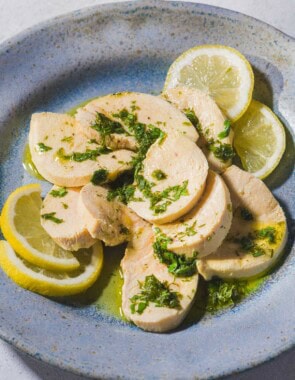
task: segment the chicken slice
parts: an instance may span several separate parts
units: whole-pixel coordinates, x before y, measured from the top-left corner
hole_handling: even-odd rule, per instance
[[[79,187],[89,182],[95,171],[102,169],[108,170],[108,180],[113,180],[116,176],[132,167],[131,162],[133,156],[132,152],[128,150],[108,151],[103,147],[98,145],[94,142],[87,140],[85,136],[77,132],[77,123],[75,119],[69,115],[50,113],[39,113],[32,116],[30,127],[29,142],[32,159],[39,172],[46,180],[60,186],[73,187]]]
[[[217,157],[215,152],[208,150],[208,143],[216,142],[212,145],[219,148],[219,141],[226,146],[228,150],[232,150],[233,132],[229,129],[227,133],[225,129],[228,122],[212,98],[208,95],[197,89],[181,87],[177,87],[169,90],[162,94],[163,98],[169,101],[179,109],[187,113],[193,112],[196,117],[197,126],[200,136],[198,143],[208,159],[210,168],[218,172],[224,171],[227,167],[231,165],[231,159],[225,160]]]
[[[42,205],[41,212],[41,224],[50,237],[61,247],[67,250],[76,251],[82,248],[90,248],[97,240],[92,238],[81,219],[77,217],[77,208],[80,190],[79,188],[61,188],[54,185],[45,198]]]
[[[130,215],[131,211],[128,210],[127,206],[117,201],[108,201],[107,198],[108,190],[100,186],[94,186],[91,182],[82,188],[80,195],[78,204],[79,216],[85,225],[92,237],[101,240],[108,246],[115,246],[129,240],[130,236],[130,230],[132,225],[132,221]]]
[[[143,162],[143,170],[139,173],[140,177],[136,179],[136,188],[134,199],[128,205],[131,209],[144,219],[150,222],[160,224],[174,221],[186,213],[194,206],[201,196],[205,187],[208,170],[208,164],[204,155],[194,142],[183,136],[169,133],[163,141],[159,141],[153,144],[148,151],[146,157]]]
[[[132,136],[126,131],[121,127],[120,123],[113,118],[112,115],[108,114],[100,107],[95,105],[95,101],[91,101],[88,105],[77,109],[75,116],[75,118],[78,122],[78,127],[80,132],[85,135],[87,139],[91,140],[95,140],[99,143],[104,143],[108,147],[113,150],[124,149],[135,151],[138,149],[138,144],[134,136]],[[115,130],[119,130],[121,133],[100,133],[100,128],[105,128],[106,129],[111,126]]]
[[[168,272],[167,267],[155,258],[152,246],[153,240],[153,234],[151,225],[137,217],[134,221],[132,230],[133,234],[132,240],[128,244],[124,257],[121,262],[121,267],[123,272],[124,282],[122,292],[122,309],[125,316],[139,327],[145,330],[155,332],[164,332],[176,328],[183,320],[187,314],[194,300],[197,288],[198,280],[198,275],[196,274],[189,278],[182,279],[176,278]],[[154,280],[154,282],[164,284],[168,287],[170,292],[175,292],[179,303],[178,307],[156,306],[155,302],[150,302],[142,312],[142,305],[134,309],[134,299],[142,292],[141,285],[149,280]]]
[[[197,265],[199,273],[207,280],[215,276],[222,278],[249,278],[260,274],[272,267],[277,260],[284,248],[287,238],[287,231],[286,218],[282,209],[279,204],[270,191],[263,182],[251,174],[244,171],[233,165],[226,170],[222,176],[230,192],[233,208],[233,220],[231,228],[226,239],[216,252],[206,258],[199,260]]]
[[[89,116],[88,123],[93,121],[94,113],[100,112],[121,123],[127,132],[133,135],[134,131],[129,128],[130,117],[135,116],[138,122],[147,125],[152,125],[168,133],[175,131],[186,136],[193,141],[196,142],[198,138],[198,133],[194,127],[183,113],[162,98],[148,94],[133,92],[124,92],[113,94],[97,98],[78,110],[76,116],[79,121]],[[128,111],[129,117],[125,118],[120,116],[122,111]]]
[[[225,238],[230,228],[232,220],[232,206],[229,192],[226,186],[220,176],[212,171],[209,171],[205,189],[202,198],[190,212],[175,222],[166,224],[160,226],[160,232],[166,236],[170,241],[167,246],[168,250],[177,253],[183,253],[191,257],[194,253],[200,258],[209,255],[219,247]],[[153,229],[156,236],[159,232],[159,227],[154,225]]]

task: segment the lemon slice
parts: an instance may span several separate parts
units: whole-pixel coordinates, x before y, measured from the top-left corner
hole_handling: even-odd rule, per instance
[[[262,179],[268,176],[278,165],[285,150],[286,142],[285,129],[275,114],[266,106],[258,101],[253,100],[245,114],[233,125],[234,131],[234,146],[241,160],[244,169],[249,172]]]
[[[36,184],[22,186],[11,193],[4,205],[1,216],[1,228],[4,236],[18,254],[30,263],[47,269],[58,270],[73,270],[80,266],[79,262],[73,254],[69,251],[64,250],[55,243],[42,227],[40,221],[40,212],[42,200],[40,195],[41,189],[40,185]]]
[[[80,265],[78,269],[68,272],[57,272],[44,269],[31,264],[16,254],[10,244],[5,241],[0,241],[0,265],[5,273],[16,283],[20,286],[28,290],[47,296],[66,296],[81,293],[94,284],[100,273],[103,262],[103,252],[101,242],[97,242],[94,246],[88,249],[82,249],[75,254]]]
[[[251,101],[254,83],[254,76],[251,66],[244,56],[239,52],[231,47],[219,45],[202,45],[191,48],[178,57],[173,63],[169,69],[164,87],[164,91],[179,86],[184,86],[196,88],[210,95],[215,101],[227,117],[234,121],[241,117],[248,107]]]

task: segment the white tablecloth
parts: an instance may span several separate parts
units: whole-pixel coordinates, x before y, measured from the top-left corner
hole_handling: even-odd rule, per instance
[[[4,40],[10,37],[26,28],[45,20],[74,10],[100,3],[112,2],[112,0],[5,0],[0,0],[0,43]],[[198,2],[235,10],[260,19],[272,25],[295,38],[295,0],[208,0]],[[0,341],[0,380],[78,380],[83,378],[65,372],[34,360],[16,351],[6,343]],[[238,375],[229,377],[235,380],[295,380],[295,350],[283,354],[271,362],[267,363]]]

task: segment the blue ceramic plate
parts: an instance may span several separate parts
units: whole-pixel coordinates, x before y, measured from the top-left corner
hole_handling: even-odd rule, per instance
[[[168,67],[181,52],[195,45],[209,43],[230,45],[244,53],[253,65],[256,78],[255,97],[269,105],[280,117],[287,129],[287,151],[278,169],[267,181],[288,216],[290,232],[294,207],[292,203],[294,152],[291,127],[295,125],[294,94],[294,65],[295,45],[294,40],[275,29],[252,18],[222,9],[203,5],[177,2],[139,1],[101,6],[87,9],[54,19],[23,33],[0,47],[0,142],[1,156],[0,207],[11,190],[20,185],[36,181],[23,171],[21,163],[22,153],[28,131],[28,122],[32,112],[45,111],[63,112],[84,100],[98,95],[125,90],[158,93],[162,88]],[[250,367],[269,359],[290,348],[295,341],[295,304],[294,281],[295,253],[289,248],[282,266],[274,272],[261,289],[234,309],[222,312],[214,316],[206,315],[199,321],[169,334],[153,334],[144,332],[109,316],[92,305],[81,307],[65,305],[26,291],[16,286],[1,271],[0,276],[0,336],[22,350],[39,359],[76,372],[101,378],[188,378],[207,378],[227,374]]]

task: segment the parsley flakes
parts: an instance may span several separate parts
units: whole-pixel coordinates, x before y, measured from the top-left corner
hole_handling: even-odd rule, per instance
[[[60,224],[64,222],[64,220],[62,219],[60,219],[56,217],[55,218],[56,212],[50,212],[52,213],[48,213],[41,215],[42,218],[46,220],[49,220],[57,224]]]
[[[50,191],[50,195],[52,195],[54,197],[63,197],[67,195],[68,194],[68,190],[64,187],[58,189],[54,189]]]
[[[140,293],[135,295],[130,299],[131,303],[130,307],[132,314],[137,313],[142,314],[147,307],[148,307],[150,303],[154,303],[156,307],[165,307],[179,309],[180,307],[179,294],[175,292],[170,290],[169,285],[166,281],[162,282],[153,275],[148,275],[150,276],[146,276],[144,282],[139,282],[140,289]]]
[[[196,273],[196,258],[197,254],[195,253],[192,257],[188,257],[183,254],[177,254],[173,252],[168,249],[168,244],[173,241],[168,236],[161,232],[160,228],[156,228],[155,231],[157,235],[156,240],[153,244],[153,249],[155,254],[158,258],[160,262],[165,264],[168,268],[168,272],[173,274],[177,277],[190,277]]]

